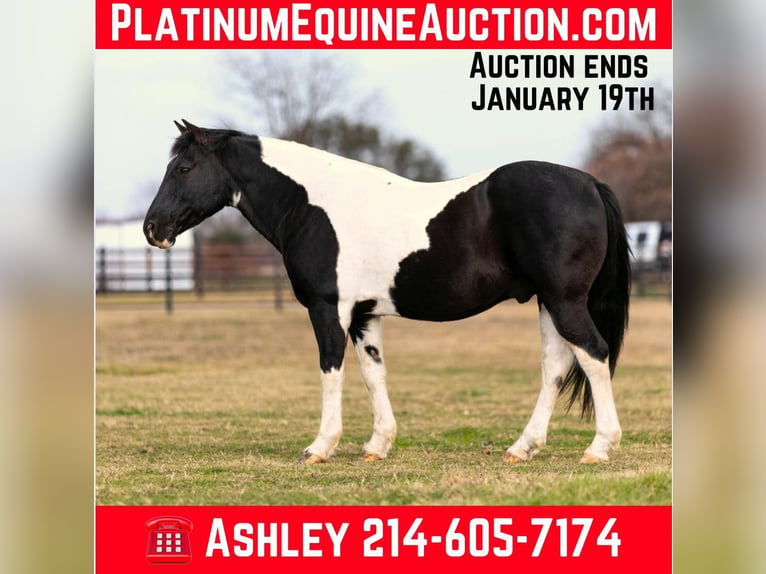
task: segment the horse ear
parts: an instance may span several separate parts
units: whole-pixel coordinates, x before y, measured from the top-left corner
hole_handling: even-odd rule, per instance
[[[183,134],[187,132],[187,129],[176,121],[174,119],[174,123],[177,128],[181,134]]]
[[[187,130],[193,134],[194,140],[198,143],[203,144],[207,142],[207,138],[205,133],[203,129],[196,126],[184,119],[182,121]]]

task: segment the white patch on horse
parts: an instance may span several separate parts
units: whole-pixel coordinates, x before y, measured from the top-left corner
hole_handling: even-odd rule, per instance
[[[338,287],[341,300],[374,299],[378,301],[377,314],[396,314],[389,292],[401,261],[411,253],[430,247],[426,228],[428,223],[455,196],[487,178],[493,170],[488,170],[458,179],[435,183],[415,182],[382,169],[292,142],[260,137],[263,161],[291,178],[306,189],[310,203],[321,208],[326,212],[335,231],[340,247],[337,265]]]
[[[318,434],[312,444],[305,449],[304,453],[314,455],[325,461],[334,453],[342,434],[342,391],[344,380],[344,367],[342,364],[339,370],[334,368],[327,372],[320,372],[322,388],[322,404],[320,426]]]
[[[231,205],[236,208],[238,205],[240,201],[242,196],[242,191],[238,190],[233,193],[232,197],[232,201]]]

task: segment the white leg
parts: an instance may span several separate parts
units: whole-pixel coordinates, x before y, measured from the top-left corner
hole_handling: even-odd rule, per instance
[[[324,462],[332,455],[339,442],[342,432],[342,391],[344,379],[344,367],[342,364],[339,370],[334,368],[327,372],[321,372],[322,400],[322,407],[319,432],[312,444],[304,450],[303,462],[307,463]]]
[[[542,387],[532,415],[521,436],[506,452],[504,458],[509,462],[530,460],[546,443],[548,425],[558,397],[561,382],[572,364],[574,356],[568,342],[561,337],[555,328],[548,311],[541,305],[540,316],[540,324],[542,347]]]
[[[373,317],[367,324],[363,334],[363,338],[357,340],[354,346],[360,365],[362,376],[370,398],[374,420],[372,437],[363,447],[362,460],[371,461],[386,458],[396,436],[396,423],[388,395],[386,383],[386,369],[384,361],[382,345],[382,322],[380,317]]]
[[[596,423],[596,434],[591,444],[586,450],[580,462],[596,462],[608,460],[608,450],[618,446],[621,438],[621,430],[613,397],[608,360],[600,361],[592,357],[584,350],[573,346],[574,353],[578,361],[588,378],[593,398]]]
[[[318,341],[320,358],[322,398],[322,406],[319,431],[313,443],[303,451],[302,461],[308,464],[326,461],[333,453],[339,442],[342,432],[342,394],[344,378],[344,357],[350,313],[350,307],[343,302],[336,307],[319,305],[308,310]]]

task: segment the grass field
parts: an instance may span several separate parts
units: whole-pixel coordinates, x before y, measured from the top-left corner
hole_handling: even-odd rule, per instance
[[[577,462],[593,436],[594,425],[558,407],[551,423],[547,446],[532,462],[509,465],[502,460],[503,451],[517,438],[530,415],[539,390],[539,340],[536,304],[507,302],[473,319],[444,324],[422,323],[393,318],[383,320],[390,395],[398,423],[398,437],[389,459],[373,464],[356,460],[371,431],[372,417],[353,351],[347,352],[343,439],[335,456],[326,464],[303,466],[295,462],[315,436],[321,411],[317,348],[305,310],[289,304],[281,313],[242,297],[177,298],[175,313],[165,315],[161,298],[110,296],[97,300],[96,333],[96,474],[97,504],[445,504],[671,504],[671,307],[667,300],[634,299],[628,336],[613,387],[623,430],[623,442],[606,464],[581,465]]]

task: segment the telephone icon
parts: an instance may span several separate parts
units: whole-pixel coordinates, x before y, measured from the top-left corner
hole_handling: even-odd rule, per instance
[[[146,555],[146,559],[151,563],[187,563],[191,561],[191,554],[189,534],[193,527],[192,522],[184,518],[172,516],[164,516],[151,519],[146,522],[146,528],[149,533]]]

